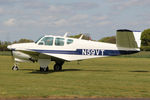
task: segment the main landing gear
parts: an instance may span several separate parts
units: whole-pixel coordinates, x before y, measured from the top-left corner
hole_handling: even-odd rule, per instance
[[[55,72],[56,71],[62,71],[62,66],[64,62],[62,63],[56,63],[53,68]],[[49,67],[48,66],[46,67],[40,67],[40,71],[42,72],[46,72],[49,71]]]
[[[54,70],[55,71],[62,71],[62,66],[64,63],[64,61],[55,61]]]
[[[62,69],[62,64],[60,64],[56,63],[54,66],[54,71],[61,71]]]

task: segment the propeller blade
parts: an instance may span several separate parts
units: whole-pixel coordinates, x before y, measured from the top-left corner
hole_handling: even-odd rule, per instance
[[[11,53],[12,61],[13,63],[14,61],[13,51],[11,49]]]

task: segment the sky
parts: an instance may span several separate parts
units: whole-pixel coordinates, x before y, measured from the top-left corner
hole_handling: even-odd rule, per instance
[[[14,41],[23,38],[35,40],[44,35],[63,35],[67,32],[69,32],[69,35],[74,35],[78,34],[83,33],[89,34],[93,40],[98,40],[103,37],[110,36],[114,36],[117,29],[127,29],[143,31],[145,29],[150,28],[150,0],[0,0],[0,41]]]

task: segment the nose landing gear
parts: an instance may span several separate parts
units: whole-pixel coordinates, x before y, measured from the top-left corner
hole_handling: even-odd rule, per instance
[[[15,65],[14,63],[14,67],[13,65],[12,70],[16,71],[20,69],[19,68],[16,63]]]
[[[49,71],[49,67],[48,66],[46,67],[40,67],[40,71],[42,72],[46,72]]]

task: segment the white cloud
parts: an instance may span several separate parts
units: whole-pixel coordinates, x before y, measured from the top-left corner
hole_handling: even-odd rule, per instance
[[[47,14],[48,13],[55,15],[71,15],[76,14],[81,11],[87,11],[98,7],[100,6],[96,3],[92,2],[74,2],[72,3],[64,4],[60,4],[50,5],[48,9],[48,10]]]
[[[131,7],[140,6],[148,6],[146,5],[150,6],[148,5],[150,2],[150,0],[124,0],[126,1],[122,0],[108,0],[108,2],[111,2],[113,6],[114,9],[121,10],[127,9]]]
[[[76,14],[78,15],[73,15],[68,18],[63,18],[59,20],[51,21],[54,23],[53,27],[55,24],[55,27],[63,27],[61,26],[66,27],[72,27],[76,28],[74,27],[78,28],[80,27],[81,28],[87,28],[95,26],[95,27],[100,26],[105,26],[111,23],[108,18],[107,16],[91,16],[93,15],[89,16],[91,15],[81,14]]]
[[[91,2],[75,2],[77,3],[73,3],[69,4],[70,6],[76,9],[86,10],[89,9],[97,8],[99,5],[97,3]]]
[[[104,26],[110,24],[111,24],[111,22],[106,20],[107,21],[103,21],[96,24],[99,26]]]
[[[9,19],[5,21],[4,20],[4,25],[8,26],[12,26],[15,25],[16,20],[13,18],[11,18]]]
[[[68,25],[68,24],[67,20],[63,19],[62,19],[59,20],[54,22],[54,26],[55,24],[58,28],[60,26],[64,26]]]
[[[118,4],[118,9],[122,10],[123,9],[134,6],[139,5],[139,2],[141,1],[137,0],[131,0],[126,2],[125,2],[120,5],[120,7]]]
[[[48,9],[48,13],[56,15],[57,14],[61,15],[64,14],[70,14],[68,13],[72,12],[67,6],[61,5],[51,5]]]
[[[21,3],[23,3],[25,8],[36,9],[43,9],[44,7],[44,9],[48,7],[49,4],[47,2],[40,0],[41,1],[37,0],[36,1],[35,3],[35,0],[30,0],[30,2],[26,0],[25,0]]]
[[[69,19],[72,21],[80,21],[84,20],[88,18],[88,15],[84,14],[78,14],[73,16]]]
[[[96,16],[94,17],[95,19],[96,20],[100,21],[107,20],[108,17],[106,16]]]

